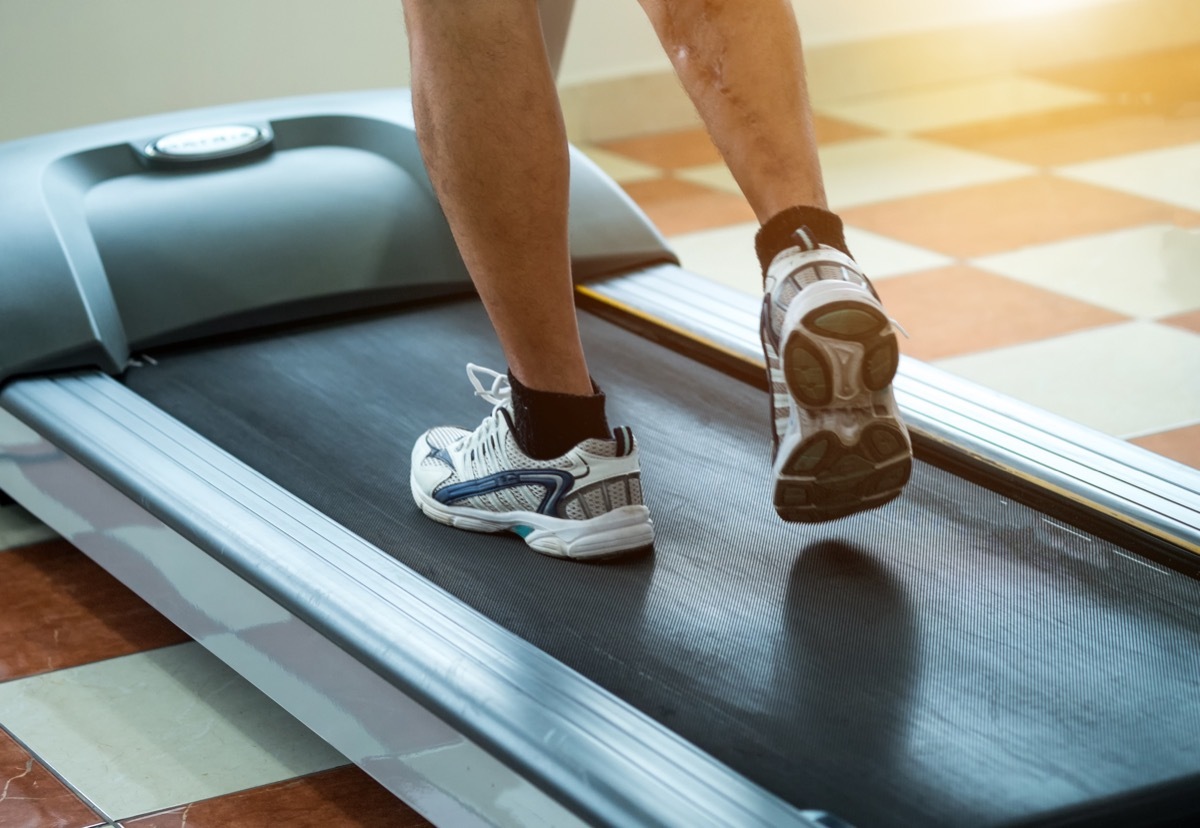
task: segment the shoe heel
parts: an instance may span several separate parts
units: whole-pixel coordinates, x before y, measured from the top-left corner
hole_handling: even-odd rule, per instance
[[[822,408],[835,404],[863,404],[862,393],[882,390],[892,382],[899,365],[898,344],[890,322],[881,310],[863,301],[841,300],[826,304],[807,313],[789,333],[782,350],[784,376],[791,394],[803,408]]]
[[[894,420],[883,420],[869,425],[858,435],[858,439],[848,444],[832,431],[819,431],[795,447],[777,466],[774,506],[779,516],[788,522],[820,522],[835,519],[883,505],[899,495],[911,474],[912,465],[910,444],[902,426]]]

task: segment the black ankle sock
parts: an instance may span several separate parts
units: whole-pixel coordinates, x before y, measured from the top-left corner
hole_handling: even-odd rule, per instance
[[[512,391],[512,399],[514,434],[520,449],[531,458],[543,460],[559,457],[582,441],[591,438],[609,439],[611,435],[605,413],[605,395],[594,385],[594,395],[578,395],[550,392],[527,388],[509,371],[508,376]]]
[[[850,256],[844,237],[842,220],[836,214],[820,208],[807,206],[795,206],[778,213],[763,224],[756,236],[755,245],[764,276],[770,264],[779,253],[796,244],[792,234],[801,227],[807,228],[809,234],[816,243],[830,246]]]

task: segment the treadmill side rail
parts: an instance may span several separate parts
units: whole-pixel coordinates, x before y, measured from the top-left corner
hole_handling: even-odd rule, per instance
[[[0,395],[0,486],[378,780],[432,819],[462,824],[511,823],[514,795],[525,815],[558,826],[583,821],[601,825],[820,826],[825,815],[797,811],[540,651],[469,608],[202,438],[112,379],[95,373],[12,382]],[[468,765],[487,766],[494,775],[483,786],[460,770]]]
[[[896,397],[921,458],[968,469],[996,485],[1030,487],[1041,504],[1058,506],[1086,524],[1112,527],[1147,554],[1195,577],[1200,573],[1200,472],[908,357],[903,357],[895,382]],[[664,265],[583,286],[577,289],[587,308],[633,330],[673,342],[730,373],[754,384],[763,382],[763,359],[758,334],[760,299],[671,265]]]

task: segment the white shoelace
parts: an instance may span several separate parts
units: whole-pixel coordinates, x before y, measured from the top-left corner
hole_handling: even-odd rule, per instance
[[[500,415],[499,410],[511,400],[512,390],[507,375],[479,365],[467,363],[467,374],[475,390],[475,394],[493,405],[492,413],[482,421],[480,427],[463,437],[460,449],[469,459],[475,475],[489,471],[491,466],[484,461],[500,455],[502,450],[499,438]],[[484,383],[490,380],[490,386]]]
[[[499,373],[491,369],[468,362],[466,367],[468,376],[475,390],[475,395],[482,398],[496,407],[503,405],[511,399],[512,391],[507,375]],[[490,385],[485,387],[484,382],[480,380],[481,375],[491,380]]]

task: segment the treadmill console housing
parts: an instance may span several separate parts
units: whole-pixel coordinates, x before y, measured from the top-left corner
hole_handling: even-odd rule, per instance
[[[414,130],[409,91],[395,90],[259,102],[131,120],[0,144],[0,378],[0,382],[19,374],[88,367],[119,374],[139,349],[320,316],[468,292],[473,289],[425,171]],[[574,276],[579,281],[674,259],[662,239],[629,198],[580,153],[572,152],[571,237]]]

